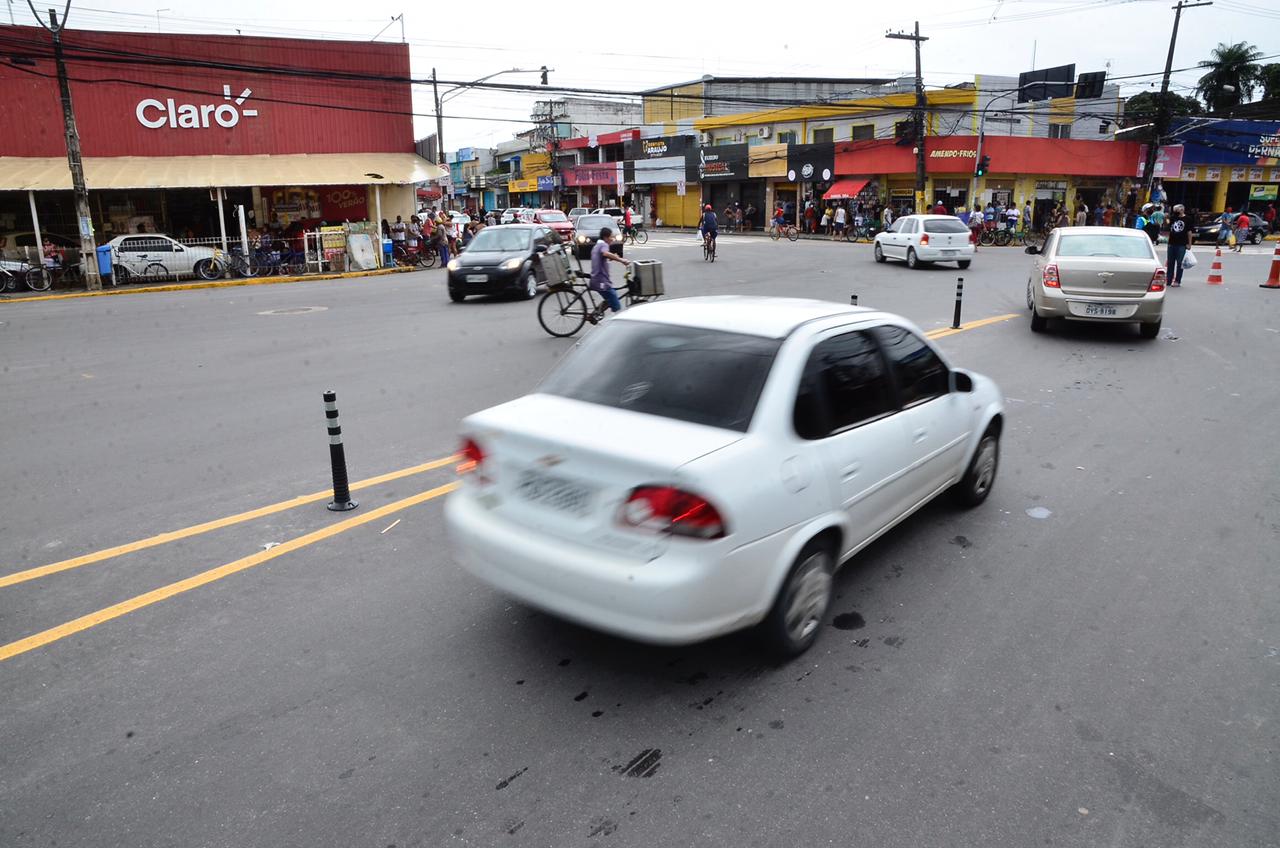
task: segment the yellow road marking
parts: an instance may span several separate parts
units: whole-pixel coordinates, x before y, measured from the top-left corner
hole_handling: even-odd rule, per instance
[[[931,339],[936,339],[984,326],[1009,320],[1019,317],[1016,313],[1003,314],[963,324],[958,328],[945,327],[927,332],[926,336]]]
[[[205,571],[183,580],[178,581],[8,644],[0,646],[0,661],[6,660],[183,593],[253,567],[354,528],[451,492],[459,486],[458,482],[452,482],[407,498],[393,502],[330,526],[295,538],[279,545]]]
[[[284,501],[178,530],[166,532],[141,540],[120,545],[51,564],[0,576],[0,588],[9,586],[127,554],[263,517],[331,497],[332,493],[327,490],[313,494],[300,496]],[[349,488],[354,491],[449,465],[457,460],[456,454],[352,483]]]

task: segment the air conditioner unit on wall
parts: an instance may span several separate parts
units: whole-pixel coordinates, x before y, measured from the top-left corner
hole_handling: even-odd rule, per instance
[[[758,134],[760,138],[769,138],[772,133],[772,128],[769,126],[763,126],[758,129]]]
[[[699,133],[698,137],[701,144],[711,144],[713,140],[713,136],[709,133]]]

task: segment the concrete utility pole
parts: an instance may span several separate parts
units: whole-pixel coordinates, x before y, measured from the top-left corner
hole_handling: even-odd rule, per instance
[[[1170,115],[1167,100],[1171,73],[1180,21],[1181,11],[1185,8],[1192,8],[1212,5],[1212,0],[1190,3],[1185,0],[1180,0],[1173,8],[1175,12],[1175,18],[1165,65],[1151,140],[1148,146],[1143,175],[1145,197],[1149,201],[1153,189],[1155,164],[1159,145],[1168,129]]]
[[[925,209],[926,164],[925,141],[925,112],[926,102],[922,78],[921,53],[921,44],[929,39],[920,35],[919,22],[915,21],[914,34],[902,33],[887,33],[886,38],[914,41],[915,45],[915,79],[916,105],[914,117],[916,165],[915,213],[923,213]]]
[[[52,34],[56,67],[63,113],[68,162],[72,177],[81,246],[82,264],[82,273],[88,290],[100,290],[102,286],[98,268],[89,201],[83,170],[80,141],[75,119],[67,72],[65,64],[61,34],[65,27],[70,4],[68,0],[60,24],[55,10],[49,9],[49,26],[44,25],[30,0],[28,4],[39,23]]]
[[[432,84],[435,107],[437,130],[437,159],[439,164],[445,163],[443,139],[443,128],[441,106],[441,102],[438,89],[436,68],[432,68]]]

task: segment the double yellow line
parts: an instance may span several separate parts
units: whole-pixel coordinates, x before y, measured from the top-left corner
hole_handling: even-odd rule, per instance
[[[452,482],[385,505],[321,529],[300,536],[279,545],[210,569],[22,639],[0,646],[0,661],[6,660],[145,607],[253,567],[370,522],[444,495],[454,490],[459,484]],[[10,586],[252,520],[329,498],[331,493],[326,491],[298,497],[263,507],[66,560],[0,577],[0,588]],[[443,467],[456,462],[457,456],[449,456],[352,483],[350,489],[354,491]]]

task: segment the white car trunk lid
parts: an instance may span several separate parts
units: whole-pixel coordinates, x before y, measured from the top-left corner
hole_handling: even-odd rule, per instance
[[[1146,294],[1157,266],[1150,260],[1113,257],[1064,257],[1057,261],[1062,293],[1070,295],[1080,295],[1092,297],[1141,297]]]
[[[532,394],[473,415],[463,421],[463,431],[486,453],[481,473],[487,480],[479,494],[486,506],[510,521],[587,546],[646,559],[660,555],[666,539],[617,526],[617,512],[636,485],[676,483],[678,471],[684,464],[740,440],[742,433],[543,394]]]

